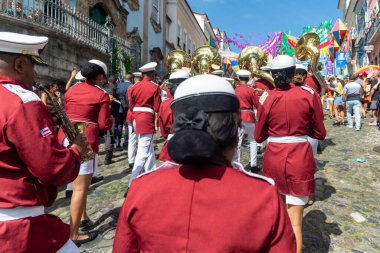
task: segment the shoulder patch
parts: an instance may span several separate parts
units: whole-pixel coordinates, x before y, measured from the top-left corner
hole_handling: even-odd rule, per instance
[[[41,101],[37,94],[36,95],[33,91],[27,90],[23,88],[19,85],[13,84],[3,84],[2,86],[6,89],[12,93],[16,95],[25,103],[36,101]]]
[[[263,104],[269,95],[269,94],[266,90],[260,97],[259,102],[262,106]]]
[[[301,87],[301,88],[311,93],[312,94],[316,93],[315,92],[314,89],[308,86],[304,85],[302,86]]]
[[[102,91],[103,91],[103,92],[108,94],[106,90],[97,85],[93,86],[97,88]]]
[[[258,174],[249,172],[244,169],[243,165],[239,163],[233,162],[232,167],[236,170],[242,172],[247,175],[251,177],[252,177],[263,180],[267,182],[272,185],[275,185],[275,183],[273,179],[268,177],[263,176]]]
[[[167,161],[167,162],[164,163],[160,166],[154,169],[141,174],[135,178],[139,178],[154,172],[158,170],[164,169],[168,169],[173,168],[177,166],[178,166],[180,165],[172,162]]]

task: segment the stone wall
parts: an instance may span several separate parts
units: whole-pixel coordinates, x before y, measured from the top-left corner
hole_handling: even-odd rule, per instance
[[[107,63],[109,60],[109,56],[77,41],[60,33],[34,23],[32,24],[22,20],[8,16],[0,15],[1,26],[0,30],[3,31],[15,32],[32,35],[46,36],[49,37],[49,42],[45,50],[42,55],[42,58],[50,65],[47,67],[42,67],[38,66],[36,69],[39,82],[50,82],[55,81],[66,82],[70,75],[71,71],[75,68],[79,69],[81,65],[82,65],[89,60],[95,58],[103,61]]]

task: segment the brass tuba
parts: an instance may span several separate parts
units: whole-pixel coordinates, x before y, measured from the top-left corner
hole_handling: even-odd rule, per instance
[[[166,58],[165,65],[169,74],[170,74],[178,70],[184,70],[190,72],[191,70],[192,65],[191,58],[185,51],[178,49],[171,51]]]
[[[195,71],[200,74],[207,74],[213,72],[211,71],[219,70],[221,66],[221,57],[217,49],[213,47],[209,46],[202,46],[195,50],[192,56],[192,63]]]
[[[300,38],[296,45],[295,50],[295,54],[297,59],[301,61],[305,61],[310,59],[310,68],[313,74],[314,75],[321,86],[321,94],[323,95],[325,92],[325,82],[323,76],[322,76],[317,68],[318,66],[320,54],[319,45],[320,47],[320,40],[319,36],[315,33],[311,32],[304,35]]]
[[[268,73],[262,70],[260,70],[260,67],[267,65],[267,64],[269,60],[265,51],[262,49],[258,47],[254,46],[248,46],[243,49],[240,53],[238,58],[239,66],[240,69],[245,69],[249,70],[252,74],[254,76],[258,78],[262,78],[270,82],[274,87],[274,81],[271,75]]]

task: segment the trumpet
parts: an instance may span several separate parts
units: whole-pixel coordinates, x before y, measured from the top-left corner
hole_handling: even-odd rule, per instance
[[[119,104],[121,104],[121,102],[113,97],[111,101],[111,102],[115,102]],[[97,88],[103,91],[108,94],[108,92],[104,89],[101,87],[97,85],[95,85]]]

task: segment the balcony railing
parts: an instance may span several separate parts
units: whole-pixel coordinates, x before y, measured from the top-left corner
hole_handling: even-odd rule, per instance
[[[1,0],[0,15],[11,16],[18,19],[47,28],[54,30],[80,42],[99,50],[104,53],[109,53],[110,33],[109,28],[100,25],[96,23],[87,16],[75,10],[68,5],[63,3],[59,0]]]
[[[372,24],[366,35],[368,43],[369,42],[372,40],[372,39],[375,33],[378,29],[380,24],[380,14],[378,14]]]

